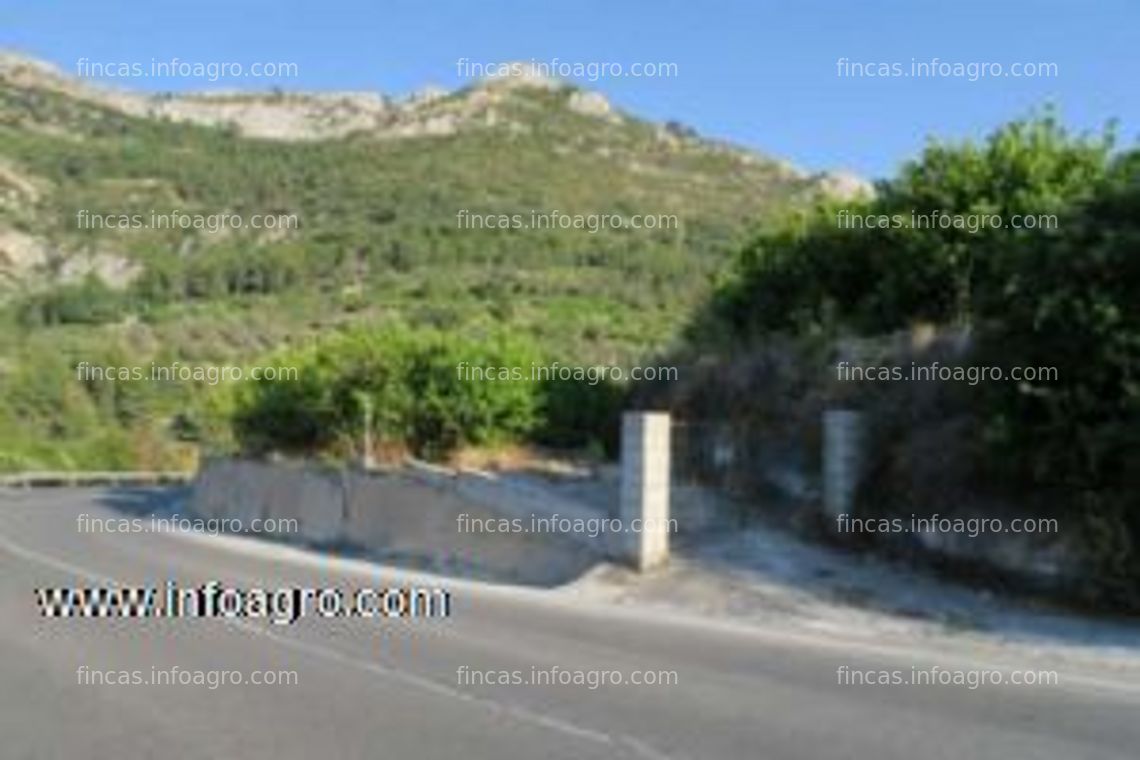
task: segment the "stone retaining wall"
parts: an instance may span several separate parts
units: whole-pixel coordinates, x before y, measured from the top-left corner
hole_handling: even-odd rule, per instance
[[[202,465],[191,496],[190,509],[202,517],[239,518],[247,529],[257,517],[296,528],[276,534],[280,538],[318,545],[341,545],[345,550],[360,551],[392,563],[430,570],[505,581],[549,585],[567,581],[606,557],[601,548],[569,540],[567,536],[509,531],[481,531],[469,529],[475,524],[502,526],[504,521],[521,515],[506,490],[497,501],[488,486],[477,499],[465,497],[455,483],[434,482],[422,473],[402,472],[374,473],[335,470],[308,465],[213,458]]]

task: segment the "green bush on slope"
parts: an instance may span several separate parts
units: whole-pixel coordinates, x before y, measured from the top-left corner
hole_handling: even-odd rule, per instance
[[[1092,563],[1100,569],[1100,589],[1140,605],[1140,490],[1137,486],[1140,412],[1140,151],[1113,154],[1111,133],[1096,139],[1071,136],[1049,116],[1003,126],[983,146],[934,144],[892,180],[881,183],[876,197],[847,207],[829,206],[759,238],[746,248],[690,332],[696,344],[725,335],[739,344],[770,333],[876,336],[922,323],[971,325],[975,353],[968,359],[985,366],[1056,367],[1058,376],[1033,382],[986,382],[960,395],[959,412],[974,418],[984,438],[988,475],[1029,496],[1022,508],[1031,511],[1059,510],[1083,534]],[[905,223],[882,228],[845,228],[839,221],[844,211],[853,217],[909,217],[913,214],[1000,215],[1008,225],[1015,215],[1053,215],[1056,219],[1032,229],[947,227],[916,229]]]
[[[619,391],[606,382],[597,384],[533,378],[531,368],[545,364],[543,354],[529,341],[503,334],[479,337],[428,330],[357,328],[310,347],[276,356],[275,365],[298,368],[297,381],[263,381],[238,388],[232,416],[236,440],[244,449],[256,451],[275,449],[296,451],[357,450],[368,423],[376,442],[405,446],[419,455],[439,457],[463,446],[538,440],[571,446],[588,445],[600,432],[593,424],[601,414],[610,417]],[[571,397],[578,405],[579,416],[571,415],[564,406]]]

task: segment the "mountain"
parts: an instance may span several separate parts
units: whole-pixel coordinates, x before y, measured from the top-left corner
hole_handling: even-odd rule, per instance
[[[187,214],[296,214],[297,233],[244,241],[262,247],[351,237],[331,232],[349,226],[363,234],[352,241],[371,250],[404,243],[420,234],[457,232],[459,210],[493,213],[541,212],[677,215],[685,229],[681,245],[703,255],[742,225],[816,193],[848,187],[828,176],[809,177],[780,162],[701,137],[679,124],[654,125],[617,111],[600,95],[557,81],[528,75],[491,79],[452,94],[431,90],[401,100],[374,94],[348,93],[144,95],[92,86],[39,61],[0,53],[0,125],[5,139],[0,161],[0,267],[8,281],[71,279],[93,272],[115,287],[144,272],[146,252],[202,253],[231,238],[224,234],[125,234],[94,228],[78,212],[101,216],[176,209]],[[572,242],[580,253],[612,245]],[[519,234],[517,248],[533,247],[533,235]]]
[[[0,312],[0,391],[12,391],[13,366],[35,361],[79,361],[94,354],[153,360],[248,362],[264,351],[352,322],[397,321],[463,330],[503,326],[530,334],[569,360],[614,362],[644,355],[668,343],[728,257],[759,224],[830,192],[852,192],[853,183],[799,172],[782,161],[699,135],[681,124],[644,121],[571,84],[526,74],[486,80],[454,92],[431,90],[403,98],[357,93],[224,93],[145,95],[95,86],[36,60],[9,53],[0,55]],[[44,421],[18,404],[0,412],[0,447],[6,427],[25,430]],[[71,386],[58,389],[69,403],[87,403]],[[43,405],[53,415],[59,401]]]

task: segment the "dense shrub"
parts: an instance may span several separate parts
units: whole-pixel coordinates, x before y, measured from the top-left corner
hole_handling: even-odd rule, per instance
[[[607,456],[616,457],[620,441],[620,418],[627,394],[624,386],[608,379],[569,379],[553,378],[543,382],[540,388],[542,396],[542,425],[534,432],[534,438],[540,443],[560,448],[579,448],[594,447]]]
[[[1057,368],[1057,380],[1033,385],[1002,383],[986,386],[985,406],[989,438],[1018,479],[1042,484],[1051,491],[1065,494],[1088,532],[1093,561],[1113,580],[1114,591],[1137,599],[1136,578],[1140,578],[1140,286],[1140,153],[1123,157],[1096,187],[1092,200],[1066,217],[1064,234],[1046,241],[1027,256],[1024,267],[1007,286],[1004,311],[984,337],[983,354],[990,363]]]
[[[500,443],[523,438],[539,424],[540,390],[528,379],[507,378],[488,372],[482,380],[464,377],[467,367],[528,369],[540,359],[537,350],[524,341],[504,338],[480,341],[467,340],[454,335],[441,335],[418,344],[414,350],[406,385],[414,398],[408,422],[408,440],[414,450],[435,455],[450,451],[464,444]]]
[[[1049,116],[1002,127],[981,146],[932,144],[895,179],[880,183],[876,197],[843,207],[827,206],[755,241],[740,254],[735,267],[691,329],[694,339],[706,340],[725,333],[735,342],[770,333],[876,336],[921,323],[971,326],[975,351],[967,359],[983,365],[1056,368],[1056,377],[1033,382],[991,382],[958,396],[958,411],[974,418],[984,438],[984,477],[1005,481],[1011,491],[1026,494],[1024,509],[1065,514],[1083,533],[1083,544],[1096,571],[1098,592],[1140,607],[1140,487],[1140,300],[1140,151],[1113,155],[1111,132],[1100,138],[1071,137]],[[881,228],[845,229],[838,221],[841,210],[854,217],[907,218],[913,214],[1000,215],[1008,225],[1016,215],[1050,215],[1056,218],[1034,228],[946,226],[918,230],[906,222]]]
[[[527,341],[502,335],[474,338],[437,331],[390,329],[355,329],[312,347],[277,356],[275,364],[298,367],[298,381],[263,381],[240,388],[233,416],[236,437],[244,447],[255,450],[278,449],[311,451],[333,448],[358,450],[367,423],[378,444],[390,443],[405,446],[420,455],[438,457],[465,445],[495,444],[533,439],[565,446],[588,446],[616,413],[617,392],[610,385],[579,385],[566,381],[533,381],[529,368],[544,363],[541,353]]]
[[[882,333],[924,321],[968,323],[1001,315],[1008,295],[1029,265],[1028,259],[1044,242],[1064,233],[1061,219],[1075,205],[1084,202],[1109,173],[1112,132],[1098,138],[1071,136],[1048,114],[1042,118],[1011,123],[994,132],[983,145],[931,143],[917,160],[905,164],[898,177],[880,183],[875,198],[823,206],[757,238],[742,251],[728,280],[722,284],[701,324],[726,322],[736,333],[838,327],[865,333]],[[1029,215],[1038,227],[1015,229]],[[1005,226],[990,224],[999,217]]]

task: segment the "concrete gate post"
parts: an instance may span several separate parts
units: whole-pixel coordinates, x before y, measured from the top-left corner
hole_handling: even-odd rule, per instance
[[[620,557],[641,572],[666,563],[669,555],[670,496],[670,444],[671,416],[664,412],[628,412],[623,415],[621,450],[621,473],[620,514],[623,530]],[[641,530],[631,530],[637,524]]]
[[[866,436],[864,416],[862,412],[851,410],[829,410],[823,413],[823,481],[824,503],[826,515],[834,520],[842,514],[851,514],[855,505],[855,499],[864,468]]]

